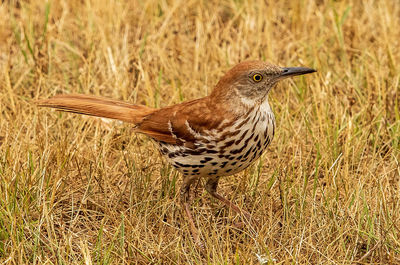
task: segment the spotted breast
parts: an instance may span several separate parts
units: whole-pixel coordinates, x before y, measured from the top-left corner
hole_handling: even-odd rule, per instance
[[[184,175],[188,175],[205,177],[210,176],[225,176],[237,173],[248,167],[252,162],[261,156],[274,137],[275,127],[275,119],[267,99],[263,103],[253,108],[232,123],[227,120],[221,123],[217,130],[212,130],[204,131],[200,134],[192,128],[189,122],[185,123],[189,132],[192,134],[195,139],[193,148],[189,148],[184,145],[169,144],[164,142],[159,142],[159,148],[162,154],[166,156],[170,163]],[[170,132],[174,135],[174,131],[170,123]]]

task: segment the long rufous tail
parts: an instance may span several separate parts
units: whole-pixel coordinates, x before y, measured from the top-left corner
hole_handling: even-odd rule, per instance
[[[115,119],[136,124],[141,122],[144,117],[154,112],[154,109],[144,106],[127,103],[122,101],[93,96],[77,94],[73,94],[69,95],[58,95],[48,99],[40,100],[37,102],[38,106],[54,108],[63,111],[100,117]]]

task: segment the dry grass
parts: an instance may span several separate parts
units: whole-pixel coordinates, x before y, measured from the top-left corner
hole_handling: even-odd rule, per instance
[[[353,263],[400,264],[400,259],[400,83],[400,2],[393,0],[371,1],[260,1],[256,0],[194,1],[173,0],[133,1],[54,1],[49,4],[39,0],[26,1],[2,1],[0,12],[0,148],[0,260],[10,264],[117,264],[126,263],[151,264],[261,264],[257,256],[272,264],[346,264]],[[178,202],[180,177],[161,157],[147,138],[132,134],[131,125],[36,108],[33,100],[61,93],[82,93],[99,95],[159,107],[207,95],[222,74],[231,66],[246,59],[264,59],[283,66],[307,66],[317,68],[319,73],[282,82],[270,95],[278,126],[277,135],[267,153],[250,169],[222,181],[220,191],[259,219],[259,226],[234,229],[233,223],[242,219],[209,197],[203,189],[197,189],[198,198],[193,203],[193,209],[206,249],[202,255],[192,240]]]

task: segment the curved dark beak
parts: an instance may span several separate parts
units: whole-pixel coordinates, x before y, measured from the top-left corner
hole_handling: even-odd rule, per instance
[[[302,67],[286,67],[281,69],[283,70],[279,77],[281,79],[294,76],[307,74],[310,73],[316,72],[316,70],[310,68]]]

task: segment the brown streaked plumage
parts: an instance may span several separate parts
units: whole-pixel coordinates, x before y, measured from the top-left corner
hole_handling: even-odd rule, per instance
[[[251,216],[216,192],[219,178],[240,172],[261,156],[273,138],[275,130],[275,119],[268,102],[268,94],[270,90],[278,81],[287,77],[315,72],[313,69],[300,67],[284,68],[260,61],[249,61],[240,63],[227,72],[218,82],[210,95],[202,98],[159,109],[155,109],[147,107],[104,98],[85,95],[58,95],[51,98],[39,101],[38,106],[55,108],[64,111],[101,117],[116,119],[134,124],[135,131],[151,137],[157,144],[161,153],[166,157],[169,162],[183,174],[183,182],[181,190],[181,198],[189,223],[191,231],[196,241],[200,240],[194,223],[189,204],[189,195],[191,184],[200,178],[207,178],[205,189],[214,197],[218,199],[235,211],[244,215],[248,221]]]

